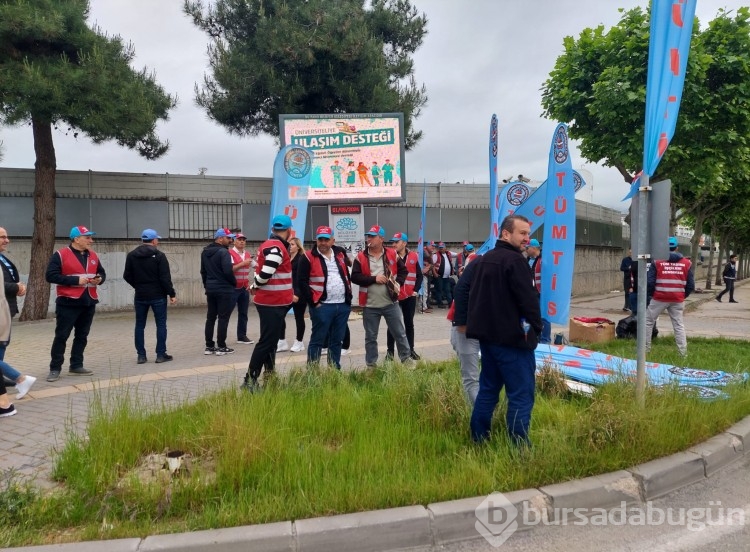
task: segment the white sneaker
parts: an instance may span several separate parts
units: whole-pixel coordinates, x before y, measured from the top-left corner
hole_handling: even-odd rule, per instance
[[[289,346],[287,341],[284,339],[278,341],[277,348],[277,352],[289,351]]]
[[[341,352],[341,356],[345,356],[350,354],[350,350],[348,349],[342,349]]]
[[[305,348],[304,342],[295,340],[295,342],[294,343],[290,349],[291,352],[300,352],[304,350]]]
[[[37,378],[32,376],[26,375],[24,381],[16,384],[17,393],[15,398],[20,399],[24,397],[35,383]]]

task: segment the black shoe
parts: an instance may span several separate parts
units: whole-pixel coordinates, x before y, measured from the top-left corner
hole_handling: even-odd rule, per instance
[[[227,347],[218,347],[217,349],[216,347],[214,354],[218,356],[220,356],[234,353],[234,349]]]
[[[722,301],[720,297],[718,296],[716,296],[715,299],[716,301],[721,303]]]
[[[50,371],[50,372],[46,379],[47,382],[54,382],[58,380],[59,380],[61,372],[60,370],[52,370],[54,371]]]
[[[165,354],[157,356],[155,363],[161,363],[171,361],[173,360],[173,356],[165,353]]]
[[[238,338],[237,341],[238,344],[242,344],[249,345],[254,343],[255,342],[247,337],[241,337],[243,338]]]
[[[410,356],[410,358],[416,361],[417,361],[421,360],[421,356],[416,353],[416,352],[412,350]]]
[[[625,307],[621,309],[623,310],[621,311],[627,312],[631,309]]]
[[[738,301],[734,300],[730,300],[729,303],[738,303]]]
[[[77,367],[79,368],[73,368],[69,370],[69,374],[74,375],[88,376],[93,374],[94,373],[90,370],[86,369],[82,367]]]
[[[143,364],[147,362],[147,359],[146,355],[138,355],[137,360],[137,364]],[[158,362],[158,359],[157,360]]]
[[[257,379],[253,379],[250,381],[246,380],[241,384],[240,389],[243,391],[250,393],[255,393],[260,391],[260,387]]]
[[[394,352],[392,351],[388,351],[385,356],[385,361],[394,361]]]

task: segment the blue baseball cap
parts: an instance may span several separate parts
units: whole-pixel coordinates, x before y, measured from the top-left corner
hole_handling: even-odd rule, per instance
[[[69,236],[71,240],[72,239],[83,236],[92,236],[96,233],[83,226],[76,226],[71,229]]]
[[[470,252],[475,250],[474,246],[472,244],[467,244],[465,247],[466,251]]]
[[[678,242],[676,237],[669,237],[668,243],[670,249],[676,249],[678,246]]]
[[[403,241],[408,242],[408,236],[406,233],[402,232],[398,232],[391,238],[390,242]]]
[[[292,227],[292,222],[291,218],[287,215],[275,215],[272,220],[272,228],[275,230],[284,230],[288,229]]]
[[[367,236],[378,236],[384,238],[385,236],[385,232],[384,228],[378,225],[375,225],[370,228],[365,234]]]
[[[528,247],[541,247],[540,242],[536,239],[531,239],[528,245]]]
[[[227,228],[220,228],[215,232],[214,236],[214,240],[222,237],[226,237],[234,239],[235,238],[235,234],[231,233],[231,231]]]
[[[144,229],[141,236],[143,240],[146,240],[151,241],[155,239],[162,239],[154,229]]]

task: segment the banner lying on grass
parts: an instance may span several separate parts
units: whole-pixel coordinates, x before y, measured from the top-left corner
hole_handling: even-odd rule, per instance
[[[576,347],[559,345],[539,345],[535,351],[536,364],[538,369],[549,366],[562,372],[566,377],[576,381],[592,385],[599,385],[619,379],[635,380],[637,369],[637,361]],[[726,394],[716,388],[732,383],[744,382],[750,380],[750,373],[728,373],[723,371],[703,370],[657,363],[646,363],[647,382],[653,386],[676,385],[705,399],[726,398]]]

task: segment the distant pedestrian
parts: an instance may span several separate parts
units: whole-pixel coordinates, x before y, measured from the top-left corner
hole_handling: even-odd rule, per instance
[[[275,215],[271,221],[272,229],[270,236],[259,248],[255,274],[250,290],[260,321],[260,336],[252,353],[242,387],[248,391],[254,391],[258,385],[258,378],[264,368],[268,377],[274,373],[276,349],[283,330],[284,319],[293,301],[294,296],[291,261],[289,251],[289,240],[292,236],[292,219],[286,215]]]
[[[214,354],[220,356],[234,353],[234,349],[228,347],[226,343],[228,324],[232,309],[232,302],[236,286],[236,280],[228,248],[235,235],[227,228],[219,228],[215,233],[213,242],[204,248],[201,255],[200,273],[207,300],[207,313],[204,331],[205,343],[204,355]],[[216,342],[214,342],[214,329],[216,325]]]
[[[137,364],[147,363],[144,333],[149,309],[153,312],[156,328],[156,364],[174,360],[167,352],[167,303],[177,303],[175,288],[172,283],[169,261],[164,253],[157,249],[161,238],[154,229],[143,229],[141,239],[143,243],[130,252],[126,257],[123,279],[135,290],[134,299],[135,319],[134,342],[137,355]]]
[[[649,267],[647,280],[648,284],[647,292],[651,299],[646,312],[646,351],[650,350],[653,328],[659,315],[666,309],[672,322],[676,344],[679,352],[683,357],[687,355],[687,340],[683,320],[684,300],[695,290],[694,277],[690,261],[677,251],[678,243],[676,237],[669,237],[669,244],[670,253],[668,261],[654,260]]]
[[[55,335],[51,349],[50,371],[46,381],[53,382],[59,379],[63,365],[67,339],[74,330],[74,337],[70,354],[69,374],[88,376],[94,372],[84,367],[84,352],[98,301],[97,286],[102,285],[106,279],[106,273],[96,253],[92,248],[94,232],[83,226],[74,226],[69,233],[70,245],[55,252],[50,259],[46,272],[46,281],[56,285],[56,322]]]
[[[237,343],[247,345],[255,343],[247,336],[248,314],[250,299],[249,289],[250,283],[250,276],[256,264],[252,257],[252,254],[246,250],[246,243],[247,239],[245,235],[239,232],[235,234],[234,245],[229,250],[232,261],[232,266],[236,280],[236,284],[232,300],[232,309],[237,308]]]
[[[630,306],[629,297],[631,285],[631,269],[633,262],[631,249],[629,249],[627,256],[622,259],[620,269],[623,274],[623,287],[625,295],[624,304],[622,310],[626,311],[630,310]]]
[[[433,269],[435,292],[435,301],[439,308],[447,308],[452,300],[452,293],[451,280],[454,273],[453,261],[451,252],[447,250],[444,242],[437,243],[437,250],[433,255]]]
[[[399,258],[407,268],[407,275],[399,293],[398,302],[403,317],[406,336],[411,349],[411,358],[418,361],[421,357],[415,352],[415,338],[414,319],[419,292],[423,281],[423,277],[417,253],[408,249],[408,235],[403,232],[398,232],[390,239]],[[394,358],[394,346],[395,340],[393,334],[388,330],[387,335],[387,357]]]
[[[470,407],[474,407],[479,388],[479,362],[480,344],[478,339],[466,337],[466,331],[469,297],[473,273],[478,263],[474,259],[468,258],[454,290],[454,299],[447,317],[452,324],[450,342],[458,357],[464,394]]]
[[[293,286],[294,292],[292,309],[295,321],[295,340],[291,348],[286,339],[286,316],[283,322],[283,329],[281,337],[277,345],[277,353],[289,350],[293,353],[300,352],[305,350],[304,339],[304,334],[306,329],[305,314],[307,307],[306,301],[300,300],[301,294],[297,281],[298,268],[300,260],[306,253],[302,241],[296,237],[292,237],[289,241],[289,250],[292,269]]]
[[[4,294],[0,295],[0,346],[5,347],[9,344],[11,333],[11,315],[9,306]],[[4,379],[0,376],[0,417],[9,417],[15,415],[17,411],[8,397]],[[4,284],[4,280],[3,271],[0,271],[0,284]]]
[[[734,254],[730,256],[730,259],[724,268],[722,276],[725,284],[725,289],[715,297],[718,302],[720,302],[722,297],[728,292],[729,294],[729,303],[737,303],[739,302],[734,300],[734,287],[737,273],[736,266],[738,256]]]

